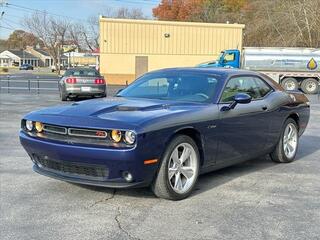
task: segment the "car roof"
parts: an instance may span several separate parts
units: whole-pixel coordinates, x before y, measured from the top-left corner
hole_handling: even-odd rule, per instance
[[[174,73],[174,72],[195,73],[213,75],[217,75],[221,77],[224,81],[230,78],[231,77],[236,76],[247,75],[259,77],[263,79],[271,86],[275,89],[279,90],[283,90],[279,84],[274,81],[274,80],[262,73],[253,71],[240,69],[232,68],[215,67],[211,68],[191,67],[180,67],[178,68],[169,68],[157,70],[150,72],[151,73],[170,72]]]
[[[82,70],[89,70],[96,71],[96,69],[92,68],[87,67],[89,68],[82,67],[80,68],[81,67],[76,68],[78,67],[74,68],[68,68],[67,70],[77,71]]]

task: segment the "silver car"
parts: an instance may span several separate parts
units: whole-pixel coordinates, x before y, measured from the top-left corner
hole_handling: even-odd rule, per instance
[[[103,77],[99,73],[99,72],[94,69],[88,68],[73,68],[66,70],[63,76],[59,82],[60,99],[65,102],[69,98],[75,99],[79,97],[88,97],[86,96],[95,97],[106,97],[106,83]]]

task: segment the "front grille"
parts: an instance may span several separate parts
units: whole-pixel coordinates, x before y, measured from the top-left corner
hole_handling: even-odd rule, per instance
[[[61,134],[67,134],[67,128],[53,125],[44,124],[44,131],[47,132]]]
[[[57,172],[63,175],[73,175],[77,177],[88,178],[92,178],[101,180],[107,177],[108,177],[108,170],[106,167],[98,165],[81,164],[77,163],[61,161],[55,161],[50,159],[46,159],[42,157],[35,157],[34,160],[39,167],[49,171],[56,172]]]
[[[73,128],[69,128],[68,130],[68,134],[71,136],[87,137],[94,138],[106,138],[107,136],[107,132],[105,131],[97,130],[81,129]]]
[[[27,134],[31,136],[40,138],[45,139],[57,141],[64,142],[71,145],[75,144],[94,145],[101,147],[106,146],[112,148],[118,148],[127,149],[132,148],[136,145],[131,145],[127,144],[123,141],[118,143],[114,142],[110,139],[110,130],[93,129],[75,128],[70,128],[61,126],[53,125],[48,124],[44,123],[44,131],[39,133],[35,130],[30,132],[24,129]],[[22,125],[25,126],[25,123]]]

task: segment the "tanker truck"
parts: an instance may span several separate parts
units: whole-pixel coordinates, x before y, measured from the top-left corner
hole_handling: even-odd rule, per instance
[[[239,49],[231,49],[222,51],[217,60],[199,64],[198,67],[215,67],[238,68],[262,72],[281,84],[284,89],[289,90],[295,90],[300,89],[307,94],[314,94],[320,92],[320,49],[302,48],[257,48],[250,47],[242,49],[242,53]]]

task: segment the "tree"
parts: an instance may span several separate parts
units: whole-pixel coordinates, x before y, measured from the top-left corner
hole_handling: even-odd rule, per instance
[[[320,0],[289,0],[285,1],[281,0],[205,0],[162,0],[157,7],[153,9],[153,13],[156,18],[160,20],[190,21],[224,23],[242,23],[246,25],[244,32],[244,46],[259,46],[320,47],[320,20],[319,16],[320,8]]]
[[[23,49],[27,46],[35,46],[41,43],[41,42],[34,34],[21,30],[16,30],[12,32],[6,42],[6,48],[11,49]]]
[[[143,13],[141,9],[133,8],[135,9],[130,9],[123,7],[119,8],[114,12],[111,12],[110,18],[111,17],[115,18],[130,19],[144,19],[146,18]]]
[[[61,50],[67,35],[67,31],[69,27],[70,23],[65,20],[57,19],[50,17],[44,12],[37,12],[30,16],[25,19],[25,25],[34,35],[38,37],[48,51],[53,60],[57,70],[60,75],[60,61],[62,50]]]
[[[186,21],[191,20],[200,13],[203,9],[204,3],[207,1],[203,0],[162,0],[160,4],[155,8],[153,10],[153,14],[157,19],[162,20],[166,20],[173,21],[171,20],[180,21]]]

